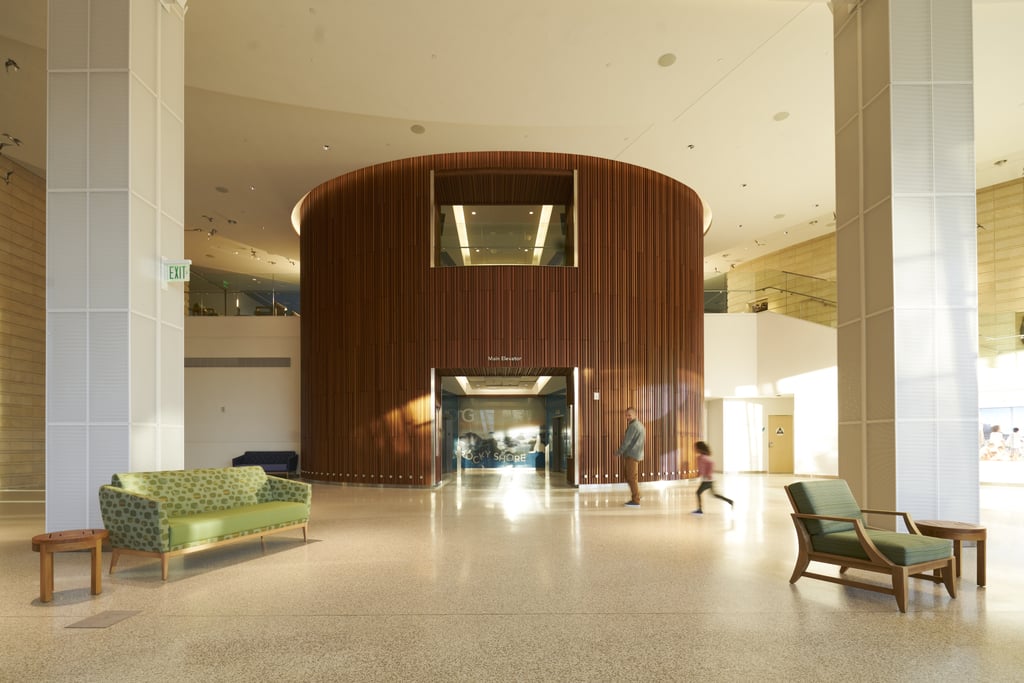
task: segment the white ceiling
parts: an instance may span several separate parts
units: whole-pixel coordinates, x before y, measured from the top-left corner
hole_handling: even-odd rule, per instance
[[[695,188],[712,211],[713,225],[705,240],[706,274],[833,230],[834,186],[831,13],[825,0],[520,0],[510,3],[463,0],[288,0],[190,0],[186,20],[186,255],[195,265],[240,272],[275,272],[280,279],[298,276],[299,244],[289,222],[292,207],[311,187],[341,174],[387,160],[434,153],[499,149],[568,152],[611,158],[653,169]],[[974,4],[977,180],[979,188],[1021,176],[1024,165],[1024,0],[976,0]],[[0,153],[42,173],[45,168],[45,1],[0,0],[0,61],[15,58],[21,69],[0,71],[0,129],[23,140],[22,147],[4,147]],[[664,68],[657,61],[668,52],[676,63]]]

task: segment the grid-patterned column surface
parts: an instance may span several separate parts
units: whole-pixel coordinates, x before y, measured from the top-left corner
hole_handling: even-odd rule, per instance
[[[101,525],[96,491],[115,471],[180,468],[183,464],[183,310],[181,284],[161,287],[160,257],[181,258],[183,250],[184,12],[180,5],[152,0],[50,0],[48,18],[47,301],[47,386],[46,523],[49,530]]]
[[[837,162],[837,243],[840,475],[849,481],[863,506],[907,510],[919,516],[975,521],[978,517],[977,407],[977,283],[974,168],[972,26],[971,0],[870,0],[856,4],[835,4],[836,141]]]

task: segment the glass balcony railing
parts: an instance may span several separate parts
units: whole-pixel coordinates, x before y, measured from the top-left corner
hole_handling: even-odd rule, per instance
[[[300,315],[300,297],[299,274],[287,275],[271,273],[233,273],[192,266],[185,299],[187,314],[193,316],[267,316]]]
[[[784,271],[733,271],[706,280],[704,293],[705,313],[732,313],[769,311],[833,327],[837,325],[836,283],[832,280]]]

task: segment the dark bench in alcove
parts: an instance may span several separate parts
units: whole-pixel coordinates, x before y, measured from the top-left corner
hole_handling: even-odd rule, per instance
[[[267,474],[288,477],[297,473],[299,455],[294,451],[246,451],[245,453],[232,459],[232,466],[236,467],[241,466],[257,465],[263,468]]]

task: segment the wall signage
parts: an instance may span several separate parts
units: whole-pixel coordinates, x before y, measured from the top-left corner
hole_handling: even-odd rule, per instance
[[[488,362],[521,362],[523,357],[519,356],[493,355],[488,355],[487,358]]]
[[[164,282],[186,282],[190,280],[190,270],[191,260],[186,259],[182,260],[174,260],[164,259],[162,262],[162,278]]]

